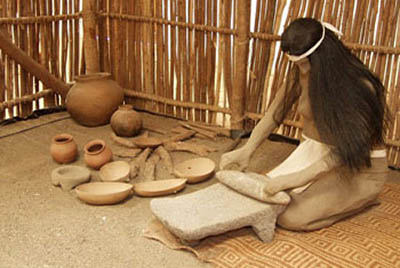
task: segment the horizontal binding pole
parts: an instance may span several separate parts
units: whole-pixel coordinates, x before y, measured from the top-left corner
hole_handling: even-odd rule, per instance
[[[200,24],[196,24],[181,22],[174,21],[158,18],[143,16],[131,15],[115,13],[109,13],[103,12],[98,14],[99,16],[112,18],[113,19],[117,19],[135,21],[140,22],[151,23],[155,23],[163,25],[164,24],[173,26],[177,26],[183,28],[188,28],[192,30],[195,30],[208,32],[212,32],[224,34],[229,34],[233,35],[236,34],[236,31],[232,29],[204,25]]]
[[[66,14],[50,16],[41,16],[29,17],[9,18],[0,18],[0,25],[3,24],[12,24],[14,25],[27,24],[44,23],[56,21],[63,21],[75,19],[78,19],[82,17],[82,13],[80,11],[79,13],[71,14]]]
[[[45,89],[47,90],[43,90],[35,94],[29,95],[24,96],[20,98],[18,98],[0,103],[0,112],[4,111],[7,108],[11,108],[17,105],[24,103],[33,102],[31,101],[37,100],[53,93],[50,89]]]
[[[192,108],[202,110],[206,110],[216,112],[220,112],[226,114],[231,114],[231,109],[219,107],[220,106],[206,104],[187,102],[169,99],[169,98],[157,96],[157,95],[135,91],[131,89],[124,89],[125,95],[125,96],[137,98],[144,99],[161,103],[180,107],[188,108]]]

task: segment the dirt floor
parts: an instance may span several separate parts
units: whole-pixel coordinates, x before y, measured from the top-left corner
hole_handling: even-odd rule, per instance
[[[191,253],[171,250],[160,243],[143,237],[142,233],[153,217],[149,208],[150,198],[144,198],[133,195],[122,203],[110,206],[94,206],[86,204],[77,199],[74,191],[66,192],[52,185],[50,179],[50,172],[60,165],[53,161],[49,153],[51,138],[58,133],[71,133],[78,145],[80,155],[75,165],[84,166],[83,155],[83,146],[92,139],[99,138],[105,140],[112,150],[116,150],[120,147],[112,142],[110,135],[112,131],[109,125],[92,128],[86,128],[75,123],[65,112],[43,116],[35,120],[24,121],[0,127],[0,245],[0,267],[165,267],[211,267],[211,265],[200,261]],[[255,154],[249,170],[257,172],[263,172],[273,167],[289,155],[296,146],[285,143],[266,141]],[[217,165],[223,149],[231,143],[231,139],[220,137],[215,141],[207,139],[193,138],[189,142],[215,147],[217,151],[209,154],[209,158],[215,161]],[[145,124],[151,125],[163,130],[169,135],[174,135],[169,131],[178,125],[178,120],[142,113]],[[185,194],[208,186],[216,182],[215,177],[204,182],[188,185],[180,194]],[[197,156],[191,153],[181,152],[172,152],[174,164]],[[157,179],[165,179],[172,178],[161,163],[157,166],[156,175]],[[92,181],[99,180],[98,171],[91,170]],[[399,172],[393,171],[393,181],[400,181]],[[161,136],[151,131],[149,136]]]

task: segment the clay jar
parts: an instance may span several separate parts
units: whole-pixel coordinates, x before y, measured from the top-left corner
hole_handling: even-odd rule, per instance
[[[85,145],[84,150],[84,158],[86,165],[94,169],[100,169],[100,167],[109,162],[112,160],[112,152],[108,146],[107,147],[105,143],[103,140],[97,139],[91,141]]]
[[[123,105],[120,105],[117,111],[114,112],[111,118],[110,123],[111,127],[115,133],[119,136],[130,137],[134,136],[139,133],[139,132],[142,127],[142,120],[140,114],[134,110],[132,105],[127,104]]]
[[[79,76],[75,78],[76,83],[70,88],[66,97],[66,108],[73,119],[81,125],[90,126],[97,126],[109,123],[112,114],[117,110],[119,105],[122,104],[124,97],[124,91],[115,81],[111,80],[111,74],[107,73],[94,73]]]
[[[63,164],[72,162],[76,159],[78,151],[76,142],[74,140],[71,134],[64,133],[63,134],[59,134],[53,137],[50,148],[50,153],[53,159],[57,162]]]

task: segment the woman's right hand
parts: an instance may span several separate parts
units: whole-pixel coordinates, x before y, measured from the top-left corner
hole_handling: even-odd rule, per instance
[[[221,170],[225,169],[228,165],[232,164],[236,164],[239,166],[239,170],[241,171],[248,167],[248,166],[250,159],[251,154],[249,154],[242,146],[242,148],[223,154],[221,157],[219,166]]]

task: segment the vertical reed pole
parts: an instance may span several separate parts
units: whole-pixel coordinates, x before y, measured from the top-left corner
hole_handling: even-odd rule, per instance
[[[99,72],[100,70],[99,50],[98,49],[96,37],[96,27],[97,23],[96,4],[97,0],[84,0],[83,3],[83,19],[84,41],[84,49],[86,68],[86,73],[92,73]]]
[[[247,65],[249,49],[250,16],[250,0],[244,1],[237,1],[237,6],[236,10],[237,14],[237,19],[236,24],[237,34],[235,38],[235,48],[234,53],[235,57],[234,74],[234,83],[233,87],[231,109],[232,109],[231,128],[234,129],[243,129],[243,119],[245,112],[245,97],[247,73]]]

